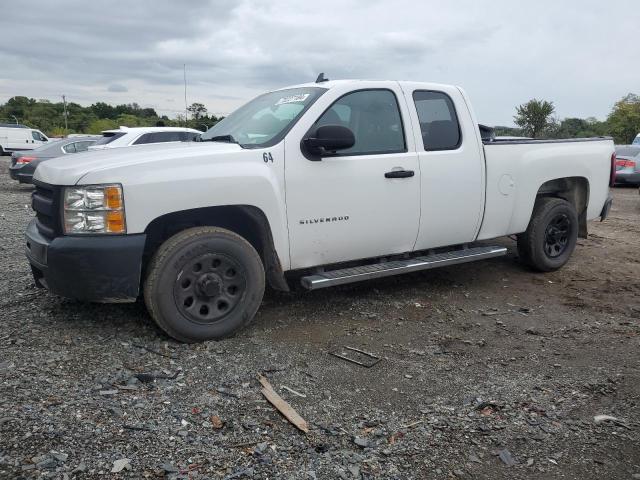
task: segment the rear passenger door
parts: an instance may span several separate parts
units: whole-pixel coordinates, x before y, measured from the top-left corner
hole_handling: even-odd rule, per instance
[[[484,202],[484,170],[483,159],[476,126],[459,88],[442,86],[436,89],[404,88],[413,123],[421,175],[421,214],[420,227],[415,249],[420,250],[470,242],[475,240],[480,223]]]

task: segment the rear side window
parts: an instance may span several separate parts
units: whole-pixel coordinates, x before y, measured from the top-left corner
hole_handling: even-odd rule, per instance
[[[457,149],[461,143],[461,131],[453,102],[449,96],[443,92],[431,91],[414,91],[413,97],[417,112],[422,136],[424,149],[428,151],[450,150]]]
[[[199,133],[189,132],[183,132],[182,131],[181,136],[182,141],[190,142],[195,141],[196,141],[200,134]]]
[[[185,140],[185,132],[175,131],[170,131],[166,132],[156,132],[144,134],[135,141],[133,145],[156,143],[177,142]]]
[[[149,133],[141,135],[138,139],[136,139],[133,143],[133,145],[137,145],[144,144],[152,143],[152,135],[154,134]]]
[[[71,143],[64,146],[63,147],[64,152],[67,153],[75,153],[77,152],[76,147],[77,144],[75,143]]]
[[[184,132],[176,131],[170,132],[162,132],[156,133],[157,137],[156,142],[175,142],[184,141]]]
[[[338,99],[316,122],[315,128],[326,125],[340,125],[348,128],[354,133],[355,143],[353,147],[339,152],[340,156],[406,152],[405,139],[401,116],[395,94],[391,90],[381,89],[379,90],[364,90],[352,92]]]
[[[76,142],[75,145],[76,152],[82,152],[87,151],[89,146],[93,145],[96,142],[92,141],[83,141],[79,142]]]
[[[104,145],[114,141],[115,140],[125,135],[126,132],[104,132],[102,138],[95,142],[95,145]]]

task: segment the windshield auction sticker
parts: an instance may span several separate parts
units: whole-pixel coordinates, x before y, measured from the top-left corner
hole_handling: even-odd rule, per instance
[[[303,94],[293,95],[285,97],[280,98],[275,104],[276,106],[279,105],[287,104],[291,103],[304,102],[310,95],[308,92],[307,94]]]

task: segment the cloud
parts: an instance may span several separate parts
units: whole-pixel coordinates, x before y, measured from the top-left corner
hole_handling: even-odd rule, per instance
[[[480,121],[496,124],[510,124],[515,106],[535,97],[553,100],[560,116],[605,116],[614,102],[628,92],[639,88],[640,64],[632,59],[633,51],[620,46],[633,45],[639,17],[635,0],[585,0],[579,3],[548,0],[527,3],[496,0],[489,5],[473,0],[443,1],[326,0],[322,2],[302,2],[290,0],[195,0],[187,3],[168,0],[151,0],[99,2],[23,0],[20,8],[3,9],[4,37],[21,38],[29,24],[29,42],[4,42],[0,46],[0,64],[11,67],[0,70],[0,102],[19,94],[52,99],[64,93],[79,103],[134,101],[172,116],[184,109],[183,64],[187,65],[188,101],[202,101],[211,112],[226,113],[265,90],[313,80],[321,70],[330,78],[384,78],[418,80],[458,84],[469,92]],[[108,85],[106,91],[95,86]]]
[[[108,86],[107,91],[112,92],[118,93],[123,92],[128,92],[128,88],[124,85],[117,83],[113,83]]]

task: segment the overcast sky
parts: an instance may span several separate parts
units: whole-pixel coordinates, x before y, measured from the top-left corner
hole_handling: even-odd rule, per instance
[[[605,118],[615,101],[631,91],[640,94],[640,6],[638,0],[445,0],[405,1],[350,0],[296,1],[156,0],[102,1],[24,0],[4,3],[0,9],[3,39],[0,43],[0,101],[4,102],[16,94],[59,101],[62,93],[71,101],[86,105],[101,100],[112,104],[136,102],[173,117],[184,109],[183,64],[187,64],[188,102],[202,102],[213,113],[228,113],[257,94],[270,89],[313,80],[321,70],[330,78],[403,79],[457,84],[468,90],[481,123],[511,125],[515,106],[535,97],[554,101],[559,118],[572,116]]]

